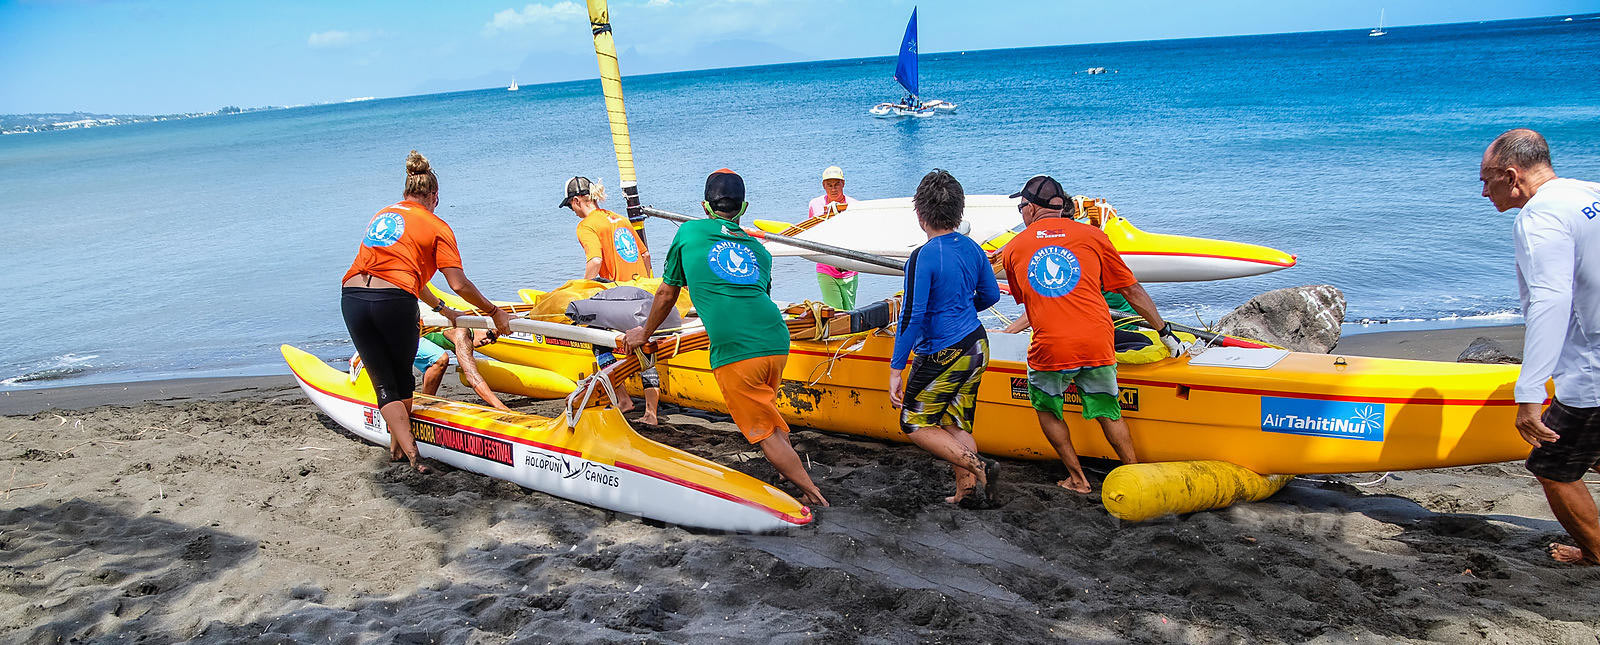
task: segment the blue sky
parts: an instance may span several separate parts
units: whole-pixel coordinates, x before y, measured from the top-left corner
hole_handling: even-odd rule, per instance
[[[368,96],[386,97],[504,85],[514,76],[523,84],[595,77],[596,70],[583,2],[413,1],[272,2],[111,0],[0,0],[0,113],[83,111],[106,113],[154,113],[210,110],[222,106],[292,105]],[[1388,0],[1316,2],[1290,0],[1186,1],[1181,0],[1077,1],[1026,0],[1006,3],[940,1],[613,0],[611,9],[625,74],[893,54],[913,3],[920,6],[921,49],[925,52],[1371,27],[1383,7],[1390,25],[1475,21],[1600,11],[1600,0],[1524,0],[1517,2]]]

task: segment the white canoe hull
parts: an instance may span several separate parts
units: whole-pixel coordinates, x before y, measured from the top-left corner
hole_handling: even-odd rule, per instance
[[[1140,236],[1136,239],[1113,239],[1128,266],[1141,282],[1185,282],[1219,280],[1264,274],[1294,265],[1292,256],[1264,247],[1177,236],[1150,234],[1125,227]],[[927,240],[918,223],[909,197],[857,201],[848,210],[797,235],[801,239],[903,260]],[[1021,225],[1016,199],[1001,195],[968,195],[963,220],[967,235],[980,245]],[[766,243],[774,257],[796,256],[854,271],[884,275],[900,275],[897,270],[773,242]]]
[[[1280,270],[1282,266],[1234,258],[1173,254],[1123,254],[1123,259],[1139,280],[1145,283],[1212,281],[1258,275]],[[901,275],[901,272],[878,265],[826,254],[800,255],[807,260],[831,265],[845,270],[880,275]],[[909,251],[901,253],[876,253],[903,260],[910,257]]]

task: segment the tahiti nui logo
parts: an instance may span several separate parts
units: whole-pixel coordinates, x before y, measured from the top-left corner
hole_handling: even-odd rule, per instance
[[[362,244],[371,247],[387,247],[393,245],[402,237],[405,226],[404,218],[399,214],[391,212],[382,212],[372,220]]]
[[[1045,297],[1055,297],[1065,295],[1077,286],[1082,274],[1079,262],[1074,254],[1062,247],[1056,246],[1045,246],[1036,251],[1030,259],[1028,269],[1029,281],[1034,291]]]
[[[727,281],[738,284],[754,284],[759,280],[759,266],[755,253],[745,245],[738,242],[723,240],[712,245],[707,258],[708,264],[713,273]]]
[[[639,258],[639,248],[630,229],[620,226],[614,229],[613,244],[618,256],[625,262],[636,262]]]

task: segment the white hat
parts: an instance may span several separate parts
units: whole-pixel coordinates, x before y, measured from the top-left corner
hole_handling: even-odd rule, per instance
[[[832,179],[844,180],[844,174],[842,170],[839,166],[830,166],[824,170],[822,177],[824,181]]]

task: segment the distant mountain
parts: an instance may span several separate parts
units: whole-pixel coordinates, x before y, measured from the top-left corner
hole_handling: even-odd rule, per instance
[[[265,110],[274,107],[241,108],[234,106],[227,106],[211,112],[163,114],[157,115],[115,114],[99,114],[83,112],[11,114],[0,115],[0,134],[8,134],[106,126],[153,121],[161,121]]]

